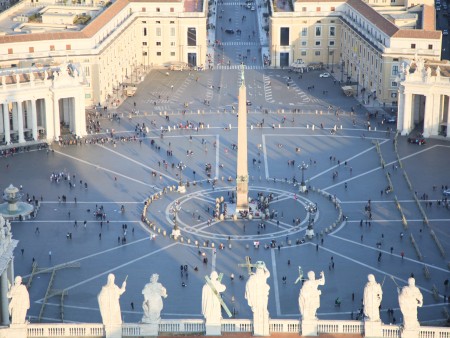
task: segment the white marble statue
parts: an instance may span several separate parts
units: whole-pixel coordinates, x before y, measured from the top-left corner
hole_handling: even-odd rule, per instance
[[[210,275],[210,280],[215,290],[207,283],[203,286],[202,291],[202,313],[205,318],[206,325],[220,325],[221,319],[222,319],[221,312],[221,305],[219,300],[220,294],[226,290],[226,286],[218,280],[218,274],[216,271],[212,271]]]
[[[376,282],[374,274],[368,274],[368,281],[365,286],[364,291],[363,301],[364,309],[364,314],[367,318],[368,321],[380,321],[380,314],[379,310],[382,299],[383,292],[380,284]]]
[[[400,307],[403,317],[403,326],[405,330],[411,330],[418,329],[420,326],[417,315],[417,307],[422,307],[423,303],[423,298],[422,294],[419,289],[415,285],[415,279],[411,277],[408,280],[408,285],[402,288],[399,294],[398,298]]]
[[[166,288],[164,288],[162,284],[158,282],[159,274],[153,274],[150,279],[150,283],[146,284],[142,292],[144,296],[144,301],[142,306],[144,311],[144,315],[142,319],[142,323],[158,323],[160,320],[160,314],[163,308],[163,304],[162,297],[167,299],[167,293]]]
[[[126,288],[126,278],[123,283],[121,288],[114,284],[115,278],[114,274],[108,274],[107,284],[102,287],[102,289],[98,295],[98,301],[103,324],[107,326],[112,325],[118,325],[122,324],[122,320],[119,299],[121,295],[125,292]]]
[[[265,262],[259,261],[255,263],[256,272],[250,276],[246,284],[245,298],[248,302],[248,304],[251,308],[253,313],[253,335],[258,336],[270,336],[269,327],[269,323],[268,300],[270,287],[267,283],[267,279],[270,277],[270,273],[266,267]]]
[[[30,306],[29,294],[26,286],[22,284],[22,276],[16,276],[14,285],[12,286],[7,293],[7,297],[11,299],[8,307],[11,318],[11,324],[26,324],[26,313]]]
[[[302,316],[302,321],[313,320],[317,320],[316,313],[317,310],[320,306],[320,299],[321,291],[317,289],[319,285],[324,285],[325,281],[324,272],[321,272],[321,278],[316,280],[315,278],[315,274],[313,271],[309,271],[307,275],[309,279],[305,281],[300,291],[299,298],[299,302],[300,312]]]

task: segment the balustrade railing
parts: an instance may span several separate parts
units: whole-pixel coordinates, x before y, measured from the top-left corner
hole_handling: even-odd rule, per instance
[[[31,338],[38,337],[42,338],[59,337],[78,337],[101,338],[105,336],[104,328],[102,324],[81,323],[77,324],[71,324],[59,323],[49,324],[46,323],[42,324],[28,324],[26,327],[27,337]],[[201,335],[206,331],[204,320],[200,319],[162,319],[158,327],[159,333],[186,334],[194,334]],[[349,320],[319,320],[317,323],[317,334],[355,334],[363,336],[365,333],[363,321]],[[221,323],[221,329],[222,333],[249,333],[253,331],[253,325],[251,319],[223,319]],[[269,325],[271,333],[296,333],[300,334],[301,328],[301,321],[294,319],[271,319]],[[446,327],[436,327],[422,326],[419,330],[419,338],[450,338],[450,328]],[[122,337],[141,337],[146,324],[136,323],[124,323],[122,326]],[[382,338],[401,338],[401,327],[397,325],[381,325],[382,334]],[[0,330],[0,337],[4,332],[8,336],[7,331],[10,327],[2,327]]]

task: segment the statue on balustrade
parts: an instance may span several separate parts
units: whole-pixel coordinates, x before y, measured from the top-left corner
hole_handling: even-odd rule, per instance
[[[144,301],[142,306],[144,311],[144,315],[142,319],[142,323],[150,323],[154,324],[159,323],[160,319],[160,314],[163,308],[163,304],[162,297],[167,299],[167,293],[166,289],[162,284],[158,282],[159,274],[153,274],[150,279],[150,283],[146,284],[142,292],[144,296]]]
[[[27,311],[30,307],[29,293],[25,285],[22,284],[22,276],[16,276],[14,285],[10,287],[9,291],[7,293],[7,297],[11,299],[8,307],[11,318],[11,324],[26,324],[26,315]]]
[[[226,289],[226,285],[222,284],[216,271],[212,271],[210,275],[210,283],[206,282],[202,289],[202,313],[205,318],[206,325],[220,325],[220,324],[222,318],[221,313],[221,305],[219,297],[221,297],[220,293],[224,292]]]
[[[418,307],[422,307],[423,303],[423,296],[419,289],[415,285],[415,279],[411,277],[408,280],[408,285],[402,288],[399,294],[398,298],[400,307],[403,317],[403,326],[405,330],[413,330],[417,329],[421,326],[418,321],[417,310]]]
[[[108,274],[107,284],[102,287],[102,289],[98,295],[98,301],[103,324],[106,326],[114,325],[118,325],[122,324],[122,320],[119,299],[121,295],[125,292],[126,288],[126,278],[120,289],[114,282],[115,278],[114,274]]]
[[[376,282],[374,274],[368,274],[368,281],[364,289],[363,303],[364,307],[364,315],[368,318],[367,321],[380,321],[380,311],[379,311],[382,299],[383,292],[380,284]]]
[[[245,298],[247,301],[253,312],[253,335],[258,336],[266,336],[270,335],[269,328],[269,323],[268,300],[270,287],[267,283],[267,279],[270,277],[270,273],[263,261],[259,261],[255,263],[256,272],[250,276],[246,284]]]
[[[324,285],[325,281],[324,272],[320,272],[321,278],[316,280],[315,278],[315,274],[313,271],[309,271],[307,275],[308,275],[308,280],[305,281],[300,291],[299,298],[299,304],[301,316],[303,321],[313,320],[317,320],[316,313],[317,310],[320,306],[320,299],[321,291],[317,289],[319,285]]]

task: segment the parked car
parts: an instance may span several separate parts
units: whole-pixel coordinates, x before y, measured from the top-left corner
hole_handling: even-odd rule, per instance
[[[393,124],[397,123],[397,116],[392,116],[387,118],[386,118],[385,122],[388,123]]]
[[[418,134],[417,135],[410,137],[407,139],[409,143],[421,145],[426,144],[426,141],[423,136],[424,135]]]
[[[252,106],[252,102],[251,101],[247,101],[246,104],[248,106]]]
[[[443,35],[446,36],[448,35],[448,30],[446,29],[443,30]]]
[[[234,34],[236,32],[232,29],[227,29],[226,28],[225,33],[231,34]]]
[[[322,78],[327,78],[331,76],[330,73],[324,72],[326,73],[322,73],[318,76]]]
[[[450,196],[450,189],[446,189],[448,190],[443,190],[443,195],[446,196]]]

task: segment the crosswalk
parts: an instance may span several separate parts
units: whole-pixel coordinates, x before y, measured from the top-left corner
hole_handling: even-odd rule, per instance
[[[217,70],[239,70],[241,66],[239,65],[229,65],[231,66],[225,65],[218,65],[214,68]],[[248,69],[259,70],[265,69],[265,67],[261,66],[249,65],[245,65],[245,69],[248,70]]]
[[[225,6],[240,6],[244,4],[240,2],[239,2],[225,2],[220,5]]]
[[[221,44],[224,46],[259,46],[259,43],[255,42],[247,41],[242,42],[234,41],[232,42],[222,42]]]

